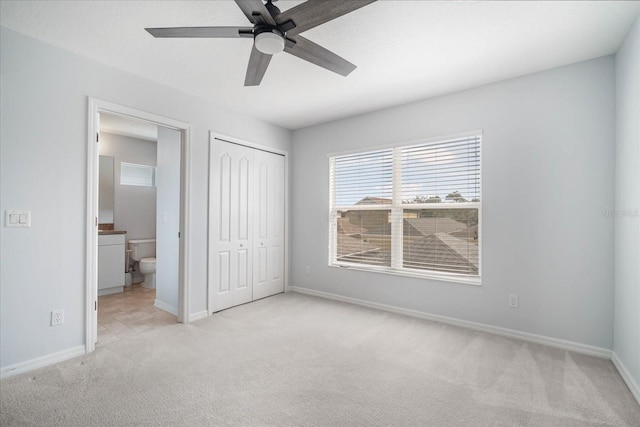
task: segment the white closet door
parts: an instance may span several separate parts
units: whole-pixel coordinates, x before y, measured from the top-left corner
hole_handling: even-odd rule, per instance
[[[215,140],[210,155],[210,197],[209,204],[210,220],[209,229],[210,237],[209,266],[209,310],[213,312],[251,301],[253,297],[252,284],[253,263],[252,256],[252,226],[254,169],[253,160],[254,150],[238,145]]]
[[[254,241],[253,282],[253,300],[284,292],[284,188],[284,156],[257,150],[254,155],[255,192],[254,223]]]

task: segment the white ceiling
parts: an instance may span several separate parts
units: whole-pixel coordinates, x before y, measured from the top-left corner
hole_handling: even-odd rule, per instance
[[[1,1],[0,11],[2,25],[77,53],[209,100],[215,104],[293,129],[452,92],[613,53],[617,50],[640,9],[639,1],[553,2],[474,2],[382,0],[303,33],[305,37],[333,51],[359,67],[347,77],[343,77],[284,53],[274,57],[259,87],[243,87],[252,40],[247,39],[153,39],[144,27],[185,26],[251,26],[234,1]],[[283,11],[301,2],[282,0],[276,4]]]
[[[143,121],[135,120],[114,114],[102,113],[100,115],[100,131],[155,142],[157,142],[158,126],[152,123]]]

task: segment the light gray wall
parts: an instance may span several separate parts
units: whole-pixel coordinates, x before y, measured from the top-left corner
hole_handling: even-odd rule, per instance
[[[170,307],[173,314],[177,315],[178,299],[179,267],[179,241],[178,237],[180,208],[180,141],[181,135],[179,131],[158,126],[157,154],[157,217],[155,222],[157,226],[156,239],[156,300],[162,303],[161,308],[166,309]]]
[[[616,149],[616,189],[615,211],[610,221],[615,222],[615,310],[614,333],[614,351],[619,360],[623,363],[636,386],[640,388],[640,154],[640,18],[638,18],[616,56],[616,128],[617,132]]]
[[[2,368],[84,345],[85,335],[85,264],[86,250],[87,96],[94,97],[193,124],[189,178],[191,183],[190,200],[189,280],[190,313],[206,311],[207,252],[208,130],[284,150],[290,150],[290,131],[216,106],[200,98],[82,57],[2,27],[0,34],[0,121],[0,209],[31,209],[33,227],[26,229],[0,227],[0,364]],[[49,327],[52,309],[65,309],[65,322],[63,326]]]
[[[100,137],[99,150],[100,154],[114,157],[114,176],[115,180],[114,197],[114,229],[127,231],[126,240],[133,239],[154,238],[156,234],[156,205],[157,191],[156,187],[149,187],[122,185],[120,180],[121,162],[140,164],[152,166],[156,166],[157,150],[157,144],[154,142],[105,132],[101,132]]]
[[[615,94],[613,57],[605,57],[428,100],[299,130],[293,133],[292,210],[291,285],[389,305],[542,335],[605,348],[612,348],[613,292],[613,222],[601,213],[614,203]],[[328,267],[328,153],[359,149],[456,133],[483,128],[483,242],[483,283],[482,287]],[[508,293],[519,294],[520,309],[507,308]],[[305,275],[305,266],[312,266],[312,275]]]

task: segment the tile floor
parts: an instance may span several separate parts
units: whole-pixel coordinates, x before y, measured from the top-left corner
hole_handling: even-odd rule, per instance
[[[133,284],[121,293],[103,296],[98,298],[98,344],[104,344],[160,327],[177,323],[177,317],[154,306],[155,294],[155,289],[147,289],[138,284]]]

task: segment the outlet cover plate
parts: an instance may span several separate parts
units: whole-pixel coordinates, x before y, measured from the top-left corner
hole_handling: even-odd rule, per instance
[[[63,308],[58,310],[53,310],[51,313],[51,326],[55,326],[60,325],[64,323],[64,312]]]

